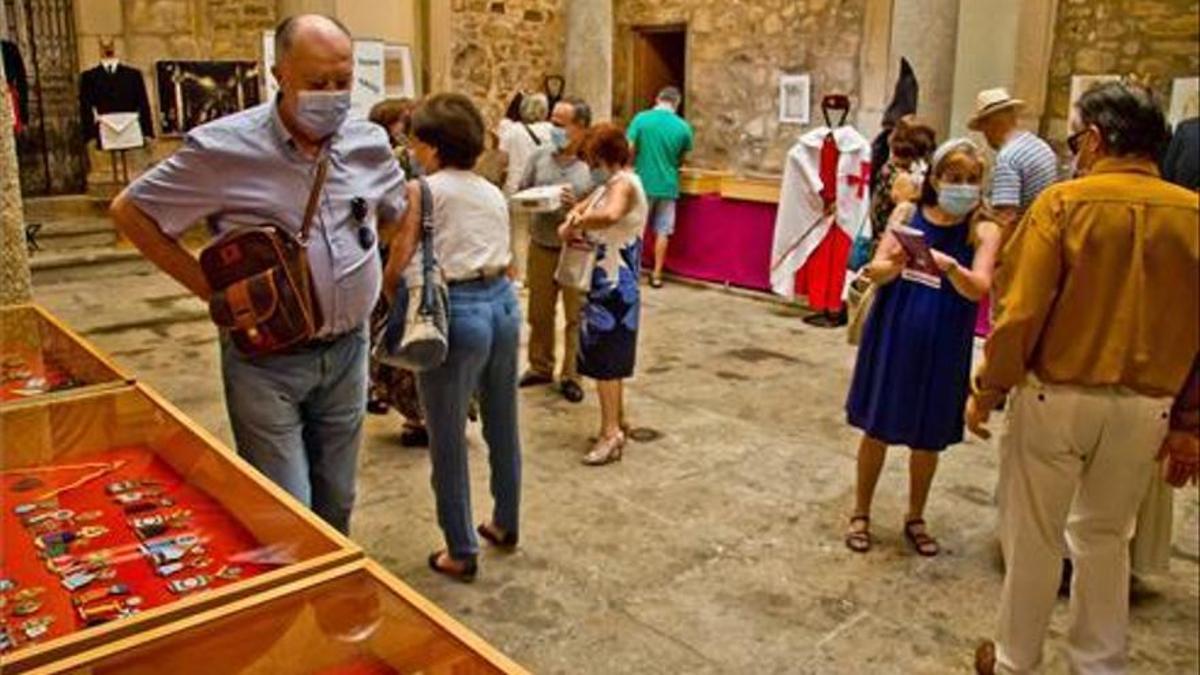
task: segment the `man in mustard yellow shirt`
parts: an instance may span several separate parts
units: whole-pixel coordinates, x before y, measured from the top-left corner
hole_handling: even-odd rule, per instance
[[[1088,91],[1075,106],[1069,143],[1084,177],[1048,188],[1034,203],[1004,249],[996,281],[1002,311],[985,348],[984,363],[976,374],[966,413],[968,427],[984,437],[989,410],[1011,389],[1008,425],[1000,443],[999,520],[1006,567],[996,642],[982,644],[976,655],[977,672],[1027,673],[1037,669],[1058,586],[1064,530],[1075,571],[1071,597],[1068,657],[1073,672],[1126,672],[1130,541],[1138,507],[1159,464],[1174,486],[1195,479],[1200,463],[1195,388],[1200,329],[1200,201],[1196,193],[1161,181],[1154,161],[1166,138],[1163,114],[1149,91],[1123,83],[1108,83]]]

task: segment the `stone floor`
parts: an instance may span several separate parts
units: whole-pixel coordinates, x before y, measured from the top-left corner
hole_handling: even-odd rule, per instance
[[[854,355],[841,333],[810,329],[781,306],[717,290],[674,284],[646,294],[638,373],[627,389],[632,421],[647,440],[630,446],[622,464],[586,469],[578,461],[599,418],[593,390],[582,405],[570,405],[546,389],[521,393],[525,467],[523,548],[512,556],[485,552],[478,581],[469,587],[437,578],[425,569],[425,555],[442,543],[434,518],[426,451],[399,447],[397,417],[371,418],[361,458],[360,495],[352,533],[373,557],[516,659],[538,673],[966,673],[976,640],[989,634],[1001,579],[994,540],[995,446],[972,440],[946,454],[927,515],[947,551],[936,559],[920,559],[904,547],[900,532],[906,482],[904,455],[892,458],[880,486],[876,517],[879,546],[867,557],[847,553],[840,539],[851,498],[855,433],[845,425],[842,406]],[[158,273],[125,273],[116,276],[41,285],[37,299],[227,442],[230,436],[221,398],[215,339],[203,306]],[[1176,553],[1171,571],[1134,605],[1131,651],[1136,674],[1195,673],[1200,665],[1198,627],[1197,491],[1179,492]],[[485,452],[476,429],[471,429],[475,512],[483,519],[488,507]],[[1047,653],[1052,673],[1065,670],[1060,653],[1064,606],[1056,615]]]

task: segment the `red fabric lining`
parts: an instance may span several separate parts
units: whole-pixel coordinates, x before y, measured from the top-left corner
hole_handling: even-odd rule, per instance
[[[89,525],[107,526],[108,532],[94,539],[71,543],[67,555],[83,557],[90,552],[114,550],[116,577],[109,580],[95,580],[82,591],[123,583],[130,588],[129,596],[142,597],[141,612],[185,597],[168,591],[167,582],[201,574],[211,577],[207,589],[234,582],[214,577],[225,564],[241,566],[243,580],[272,569],[270,565],[231,561],[231,555],[253,553],[261,544],[210,496],[185,482],[170,466],[145,447],[131,447],[75,458],[61,466],[97,462],[126,461],[122,467],[57,496],[58,508],[72,510],[77,515],[98,510],[104,514],[98,519],[62,528],[70,531]],[[70,600],[73,595],[61,585],[60,577],[47,569],[34,543],[35,534],[25,527],[13,510],[17,505],[37,501],[39,496],[87,476],[94,468],[65,469],[55,472],[23,472],[11,469],[2,475],[3,537],[0,547],[0,576],[16,583],[3,612],[5,623],[19,648],[26,643],[21,624],[27,619],[51,615],[55,621],[39,643],[85,628]],[[191,533],[201,536],[204,554],[213,561],[206,569],[187,568],[169,577],[159,577],[150,561],[136,550],[141,541],[127,521],[131,518],[106,492],[106,486],[115,481],[143,479],[158,481],[164,496],[175,502],[171,507],[136,515],[141,516],[190,509],[192,518],[181,528],[168,530],[162,537]],[[29,617],[12,617],[13,594],[32,587],[42,587],[42,607]],[[18,482],[32,475],[45,484],[19,493],[12,489]],[[96,604],[119,598],[107,597]]]
[[[838,312],[842,306],[842,295],[852,242],[848,236],[835,224],[830,229],[826,236],[809,257],[804,266],[797,271],[795,278],[795,296],[807,296],[809,308],[815,311]]]

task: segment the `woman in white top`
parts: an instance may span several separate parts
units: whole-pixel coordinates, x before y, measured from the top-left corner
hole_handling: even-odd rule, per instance
[[[498,148],[507,155],[507,169],[504,186],[504,194],[509,197],[519,191],[522,177],[531,158],[539,148],[549,147],[553,127],[548,121],[548,102],[545,94],[536,94],[523,97],[520,106],[520,121],[508,124],[502,124],[497,130],[499,137]]]
[[[597,258],[583,316],[578,360],[578,373],[596,380],[601,409],[601,429],[595,445],[582,461],[589,465],[603,465],[620,459],[625,444],[623,398],[623,380],[634,374],[640,309],[639,273],[642,255],[642,233],[648,216],[648,203],[640,179],[629,167],[632,156],[624,132],[612,123],[593,127],[583,152],[588,163],[608,177],[605,183],[594,192],[592,198],[579,203],[570,213],[560,229],[560,235],[566,242],[586,237],[597,245]]]
[[[449,285],[449,352],[443,365],[418,374],[418,389],[426,410],[438,520],[448,547],[429,556],[429,565],[437,572],[465,582],[475,579],[478,545],[475,532],[497,546],[513,549],[518,541],[521,462],[517,407],[517,358],[521,318],[518,302],[506,272],[510,259],[508,209],[501,191],[471,170],[483,147],[484,127],[482,116],[468,98],[455,94],[440,94],[427,99],[412,115],[412,153],[426,170],[432,202],[434,252]],[[408,185],[409,213],[393,242],[385,274],[385,287],[395,298],[394,316],[405,316],[408,286],[421,283],[420,233],[422,197],[419,182]],[[494,507],[492,519],[473,530],[467,459],[466,425],[470,399],[478,392],[484,437],[488,445]]]

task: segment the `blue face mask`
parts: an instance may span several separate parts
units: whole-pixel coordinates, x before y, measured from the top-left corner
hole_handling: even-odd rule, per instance
[[[560,152],[568,146],[569,142],[568,134],[564,128],[556,126],[551,128],[551,135],[550,139],[555,150]]]
[[[978,185],[966,184],[943,184],[938,190],[938,206],[943,210],[957,217],[965,216],[980,204],[981,190]]]
[[[350,91],[302,91],[298,93],[296,114],[297,119],[304,129],[318,139],[326,138],[336,132],[345,121],[350,110],[351,104]]]
[[[611,176],[610,172],[602,168],[597,167],[591,170],[591,175],[592,183],[597,186],[605,184]]]

